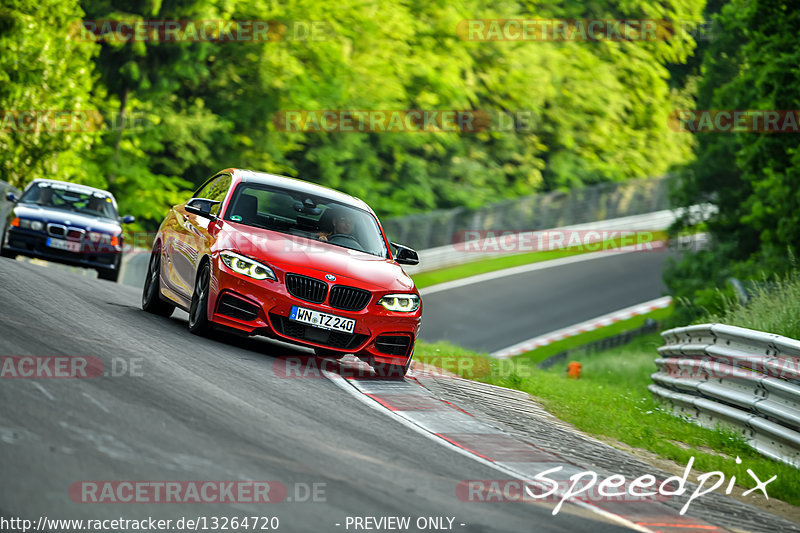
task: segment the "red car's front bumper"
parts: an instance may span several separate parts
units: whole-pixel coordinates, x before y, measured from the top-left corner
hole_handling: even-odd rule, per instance
[[[404,365],[412,353],[421,322],[421,306],[413,313],[391,312],[376,302],[391,291],[372,291],[369,303],[359,311],[348,311],[330,306],[327,294],[322,303],[313,303],[296,297],[290,294],[285,283],[286,273],[273,267],[278,281],[265,280],[260,281],[235,273],[222,264],[216,255],[212,261],[211,290],[209,296],[209,320],[216,324],[236,329],[251,334],[262,334],[304,346],[322,348],[343,353],[351,353],[380,363]],[[307,325],[289,319],[293,305],[356,320],[353,334],[328,330]],[[291,272],[323,281],[319,271],[297,268]],[[334,283],[328,283],[329,289]]]

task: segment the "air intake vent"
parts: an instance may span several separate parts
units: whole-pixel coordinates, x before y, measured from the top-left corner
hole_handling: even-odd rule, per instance
[[[325,282],[312,278],[295,274],[286,274],[286,285],[290,294],[300,299],[314,303],[322,303],[325,299],[327,292],[327,285]]]
[[[365,290],[344,286],[336,286],[331,289],[329,300],[329,304],[333,307],[340,309],[352,311],[359,311],[365,307],[369,302],[371,298],[371,293]]]
[[[246,321],[250,321],[254,320],[258,317],[259,309],[257,306],[229,294],[224,294],[220,299],[218,304],[217,313],[233,318]]]
[[[382,335],[377,337],[375,344],[375,348],[379,351],[386,354],[400,356],[405,355],[408,350],[410,339],[408,336],[396,336]]]

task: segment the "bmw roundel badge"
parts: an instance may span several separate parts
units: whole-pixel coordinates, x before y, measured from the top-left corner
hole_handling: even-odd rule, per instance
[[[333,282],[336,281],[336,277],[335,276],[330,274],[326,274],[325,278],[329,281]]]

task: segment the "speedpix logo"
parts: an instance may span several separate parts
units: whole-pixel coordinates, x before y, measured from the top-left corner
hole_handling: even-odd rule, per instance
[[[648,501],[662,501],[692,491],[679,513],[684,515],[693,501],[721,487],[728,481],[724,494],[730,494],[736,482],[736,475],[727,480],[724,472],[716,471],[699,474],[694,489],[686,485],[695,459],[692,455],[681,477],[676,475],[660,480],[652,474],[645,474],[629,481],[623,474],[613,474],[604,478],[590,470],[575,473],[567,478],[555,476],[563,475],[564,466],[559,465],[536,474],[532,480],[463,480],[456,486],[456,495],[463,502],[516,502],[549,501],[558,502],[551,513],[556,516],[564,503],[570,500],[588,502],[611,502],[632,503]],[[777,478],[776,474],[764,482],[748,467],[747,472],[756,485],[743,493],[742,497],[759,490],[768,499],[766,486]],[[742,464],[741,459],[736,456],[736,464]]]

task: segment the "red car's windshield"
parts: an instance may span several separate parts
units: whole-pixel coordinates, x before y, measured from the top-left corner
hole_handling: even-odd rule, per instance
[[[297,191],[254,184],[242,183],[236,188],[223,218],[233,222],[321,241],[382,257],[388,257],[385,243],[376,220],[370,213],[320,196],[311,196]]]

